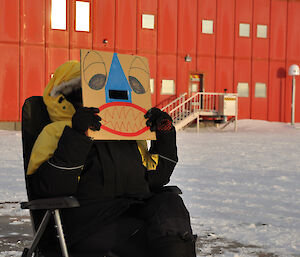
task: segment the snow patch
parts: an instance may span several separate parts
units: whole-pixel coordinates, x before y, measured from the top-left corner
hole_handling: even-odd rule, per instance
[[[0,257],[18,257],[22,255],[22,252],[16,251],[3,251],[5,252],[0,252]]]
[[[198,234],[199,239],[197,243],[198,256],[207,256],[216,255],[224,257],[265,256],[281,256],[285,257],[300,256],[300,190],[299,186],[300,176],[300,131],[288,124],[284,123],[249,120],[239,120],[238,125],[238,133],[233,132],[233,123],[223,130],[214,127],[201,129],[199,134],[192,128],[177,133],[177,138],[179,162],[172,176],[170,184],[178,185],[183,191],[183,198],[191,216],[191,221],[194,233]],[[20,220],[11,220],[11,225],[24,222],[29,222],[29,211],[20,209],[19,203],[4,203],[8,202],[18,202],[27,200],[24,178],[22,155],[21,132],[0,131],[0,216],[21,216]],[[15,251],[1,252],[0,257],[21,256],[20,252]]]

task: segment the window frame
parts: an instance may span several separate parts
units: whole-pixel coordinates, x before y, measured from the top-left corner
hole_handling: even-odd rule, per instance
[[[153,94],[155,93],[155,79],[154,78],[150,78],[150,93]]]
[[[250,38],[251,36],[251,25],[250,23],[246,23],[242,22],[240,23],[239,24],[239,37],[244,38]],[[243,32],[243,28],[240,27],[244,25],[248,25],[246,26],[250,29],[249,30],[247,37],[246,35],[241,35],[241,32]]]
[[[50,28],[51,30],[62,31],[67,31],[68,29],[68,4],[67,0],[51,0],[50,5]],[[60,3],[63,1],[65,1],[65,27],[64,29],[60,28],[54,28],[52,27],[53,23],[53,8],[52,10],[53,5],[53,1],[57,1],[55,2]]]
[[[162,79],[161,84],[161,95],[175,95],[176,93],[176,87],[175,80],[173,79]],[[164,91],[163,88],[164,81],[167,82],[171,82],[172,80],[173,84],[173,91],[172,93],[162,92]]]
[[[254,97],[257,98],[267,98],[267,84],[262,82],[256,82],[255,84],[255,88]],[[264,87],[264,93],[262,97],[261,94],[261,92],[259,92],[260,94],[257,95],[257,86],[260,86],[258,85],[263,85]]]
[[[141,29],[146,30],[156,30],[156,14],[148,12],[146,13],[142,13],[141,16]],[[144,21],[143,17],[144,15],[147,16],[153,16],[153,28],[151,28],[143,27],[143,19]]]
[[[256,27],[256,37],[262,39],[267,39],[268,37],[268,25],[262,24],[257,24]],[[258,35],[259,27],[263,28],[264,26],[266,29],[265,34],[265,38],[264,36],[260,36]]]
[[[75,0],[74,3],[74,30],[75,32],[84,33],[91,33],[92,31],[92,2],[89,0]],[[82,30],[78,30],[76,29],[77,13],[77,2],[82,2],[89,3],[89,31]]]
[[[214,34],[214,20],[203,19],[201,23],[201,32],[202,34],[206,34],[210,35]],[[211,22],[211,27],[212,31],[210,32],[204,32],[203,27],[204,29],[204,23],[208,22],[206,23]]]
[[[237,87],[237,91],[238,97],[248,98],[249,96],[249,83],[247,82],[238,82]],[[247,85],[247,96],[245,95],[240,95],[239,92],[239,86],[244,86]]]

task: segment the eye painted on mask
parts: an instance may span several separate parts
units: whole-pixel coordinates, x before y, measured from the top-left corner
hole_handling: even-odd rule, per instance
[[[135,57],[132,61],[129,68],[128,75],[128,80],[131,87],[134,92],[139,95],[144,94],[150,90],[150,73],[148,69],[148,65],[146,63],[145,64],[143,59],[139,57]]]
[[[101,90],[105,85],[107,78],[107,72],[106,65],[101,55],[98,53],[94,51],[89,51],[84,58],[83,65],[83,78],[85,82],[91,89],[96,90]]]
[[[91,89],[98,90],[102,89],[104,87],[106,80],[106,76],[103,74],[96,74],[90,79],[88,84]]]
[[[146,92],[143,86],[138,79],[132,76],[129,76],[129,81],[130,85],[135,93],[138,94],[144,94]]]

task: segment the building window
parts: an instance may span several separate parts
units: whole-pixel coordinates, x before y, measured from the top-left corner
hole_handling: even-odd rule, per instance
[[[202,20],[202,33],[205,34],[213,34],[213,20]]]
[[[152,78],[150,78],[150,89],[152,95],[154,92],[154,79]]]
[[[162,84],[161,93],[163,95],[174,95],[175,93],[175,84],[174,80],[162,80]]]
[[[242,37],[250,37],[250,24],[242,23],[240,23],[239,26],[239,36]]]
[[[255,83],[255,97],[260,98],[266,98],[266,93],[267,95],[266,88],[266,84],[264,83]]]
[[[249,97],[249,87],[248,83],[244,83],[240,82],[241,83],[238,83],[237,89],[238,97]]]
[[[155,25],[155,16],[150,14],[142,14],[142,28],[147,29],[154,29]]]
[[[66,29],[67,24],[66,19],[66,11],[67,7],[66,4],[66,0],[52,0],[51,3],[51,29],[67,30]]]
[[[267,38],[267,25],[257,25],[257,38]]]
[[[76,15],[75,30],[78,31],[82,31],[89,32],[90,30],[90,3],[88,2],[80,1],[76,1]]]

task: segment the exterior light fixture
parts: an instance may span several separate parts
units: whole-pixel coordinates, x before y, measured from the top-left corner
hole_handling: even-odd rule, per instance
[[[109,41],[105,38],[106,39],[103,39],[102,43],[105,44],[109,43],[107,42]]]
[[[185,57],[185,62],[191,62],[192,60],[192,58],[188,53]]]
[[[295,76],[299,76],[300,74],[299,66],[295,64],[294,64],[289,67],[289,72],[287,73],[291,76],[293,76],[292,85],[292,94],[291,117],[291,125],[294,125],[295,121],[295,99],[296,81]]]

